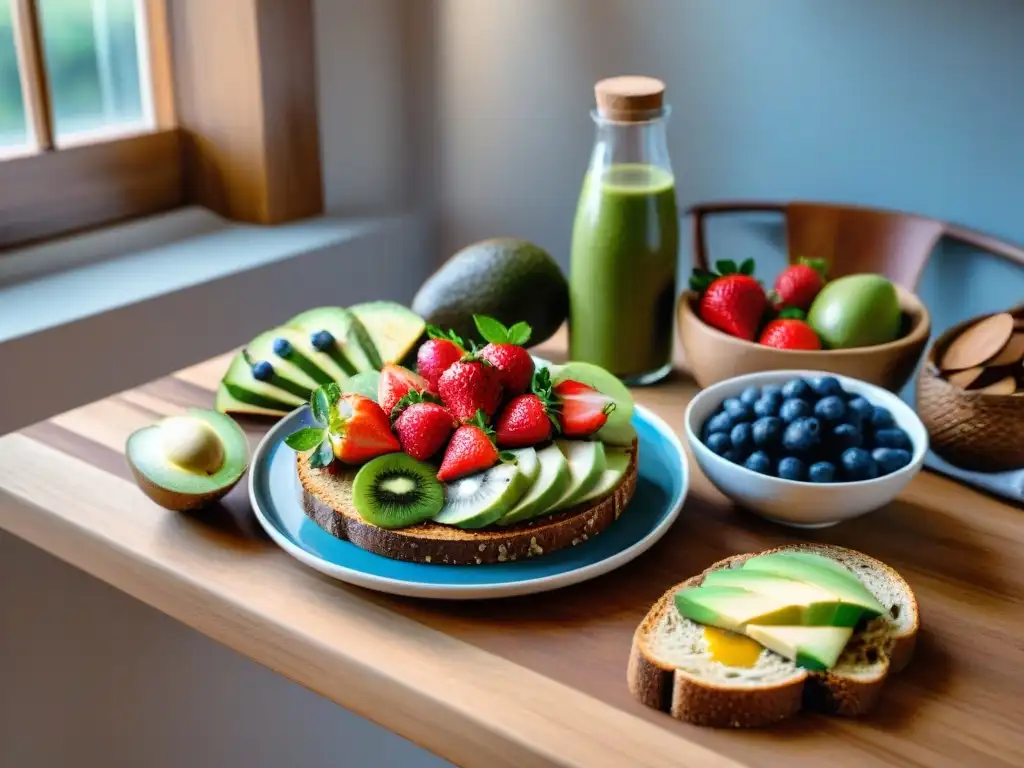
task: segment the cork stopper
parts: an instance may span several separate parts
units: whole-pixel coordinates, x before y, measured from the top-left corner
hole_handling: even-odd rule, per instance
[[[602,80],[596,83],[595,90],[598,112],[607,119],[623,122],[638,122],[650,119],[663,110],[665,85],[661,80],[644,76],[620,76]]]

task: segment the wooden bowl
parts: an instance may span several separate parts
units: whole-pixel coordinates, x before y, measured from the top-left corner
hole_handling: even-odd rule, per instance
[[[924,304],[911,292],[896,285],[906,331],[902,337],[886,344],[850,349],[812,351],[782,350],[743,340],[722,332],[703,322],[697,312],[698,294],[690,290],[681,295],[677,309],[679,332],[691,373],[702,388],[732,377],[760,371],[798,369],[821,370],[860,379],[894,392],[901,390],[910,379],[925,349],[930,331],[930,316]]]
[[[937,363],[951,342],[969,326],[990,315],[984,315],[967,320],[954,326],[941,335],[932,346],[917,379],[917,409],[928,432],[932,449],[939,455],[956,466],[966,469],[992,472],[1024,468],[1024,394],[1007,395],[989,394],[961,389],[942,377]],[[1017,318],[1024,318],[1024,305],[1011,311]]]

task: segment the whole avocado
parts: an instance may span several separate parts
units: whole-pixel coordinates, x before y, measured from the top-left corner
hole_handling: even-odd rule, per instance
[[[429,323],[444,329],[452,329],[464,339],[483,342],[473,322],[473,314],[489,315],[508,326],[524,320],[533,328],[529,346],[540,343],[552,336],[566,319],[569,300],[567,282],[555,260],[539,246],[517,238],[495,238],[469,245],[452,256],[423,285],[414,298],[412,309]]]
[[[893,284],[882,275],[863,273],[841,277],[826,284],[814,300],[807,314],[807,322],[821,338],[826,348],[843,349],[871,346],[891,342],[900,336],[902,315],[897,292]]]

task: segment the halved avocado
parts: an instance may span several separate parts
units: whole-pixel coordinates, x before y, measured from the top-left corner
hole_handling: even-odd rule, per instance
[[[267,360],[284,376],[294,381],[314,387],[334,381],[341,383],[348,376],[334,361],[330,356],[314,348],[308,335],[293,328],[281,327],[262,333],[246,346],[248,357],[253,360]]]
[[[138,485],[154,502],[170,510],[179,511],[198,509],[220,499],[233,488],[245,473],[249,460],[248,442],[242,429],[230,417],[214,411],[190,408],[185,414],[166,418],[156,424],[135,431],[126,442],[125,455]]]
[[[233,360],[221,383],[221,387],[227,394],[223,398],[218,391],[217,410],[223,413],[230,411],[249,412],[248,409],[242,410],[234,407],[236,403],[242,403],[248,406],[286,413],[305,403],[308,398],[300,396],[292,392],[282,389],[271,382],[257,380],[253,373],[251,365],[244,352],[238,354]]]
[[[286,323],[288,327],[294,328],[306,334],[314,348],[331,357],[347,376],[361,372],[380,369],[382,365],[377,358],[376,349],[366,329],[352,313],[341,307],[320,307],[305,311]]]
[[[376,301],[354,305],[348,309],[358,320],[366,330],[372,340],[380,367],[387,363],[401,363],[417,344],[424,332],[426,324],[420,316],[403,305],[389,301]]]

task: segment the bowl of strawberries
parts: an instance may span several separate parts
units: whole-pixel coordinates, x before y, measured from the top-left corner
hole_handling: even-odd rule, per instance
[[[825,261],[801,258],[785,267],[769,290],[756,276],[753,259],[738,263],[726,260],[716,262],[714,270],[696,267],[678,305],[678,326],[688,365],[697,383],[704,387],[740,375],[769,370],[810,369],[854,377],[895,392],[906,386],[925,350],[930,332],[930,316],[924,304],[912,292],[874,273],[851,274],[831,279]]]

